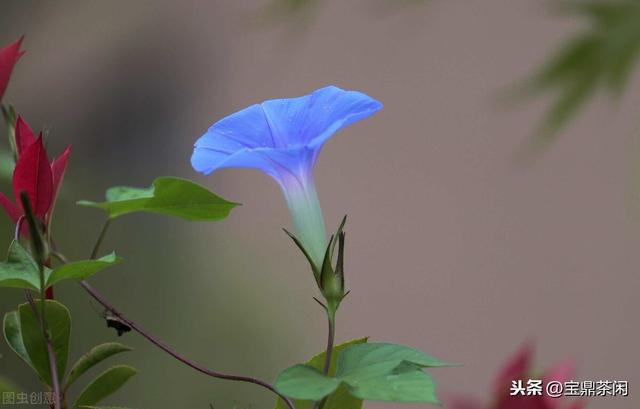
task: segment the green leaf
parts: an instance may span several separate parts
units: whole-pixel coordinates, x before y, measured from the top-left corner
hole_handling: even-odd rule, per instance
[[[319,400],[336,390],[342,381],[335,378],[330,378],[325,376],[318,370],[310,366],[299,364],[286,369],[278,376],[275,386],[279,392],[291,398],[303,400]]]
[[[83,390],[73,406],[74,409],[78,409],[84,406],[92,406],[98,403],[108,396],[114,393],[121,387],[133,376],[138,372],[130,366],[120,365],[111,368],[102,373]]]
[[[191,221],[213,221],[223,219],[228,216],[230,210],[239,204],[227,201],[194,182],[184,179],[172,177],[160,177],[154,181],[153,186],[149,188],[115,187],[108,189],[106,196],[107,201],[100,203],[88,201],[79,201],[77,205],[99,208],[105,210],[111,219],[127,214],[137,212],[149,212],[178,217]]]
[[[113,265],[120,263],[122,259],[118,257],[112,251],[112,253],[98,259],[78,261],[69,263],[55,269],[53,271],[48,278],[47,283],[47,287],[51,286],[63,280],[71,279],[80,280],[85,279],[100,271],[101,271]]]
[[[424,372],[420,367],[409,364],[402,364],[389,373],[375,376],[368,376],[357,382],[350,382],[349,391],[355,396],[361,399],[367,400],[401,402],[423,402],[437,404],[441,404],[436,396],[435,391],[436,384],[430,374]]]
[[[585,28],[565,42],[555,54],[525,83],[523,96],[530,96],[547,91],[553,95],[553,101],[540,126],[534,142],[531,147],[539,151],[555,140],[559,131],[573,119],[600,90],[608,90],[614,98],[619,98],[631,79],[631,75],[639,60],[640,50],[640,3],[636,0],[564,0],[555,5],[566,15],[586,21]]]
[[[439,367],[452,366],[413,348],[402,345],[387,343],[369,343],[350,347],[341,354],[338,360],[338,364],[336,376],[346,380],[354,379],[358,380],[364,377],[381,374],[389,374],[395,369],[403,363],[410,363],[420,367]]]
[[[298,365],[288,368],[280,374],[275,385],[277,390],[287,396],[300,399],[319,400],[335,391],[341,383],[346,386],[349,393],[359,399],[401,402],[421,402],[439,404],[435,391],[435,381],[421,368],[430,367],[441,367],[449,365],[420,351],[401,345],[385,343],[367,343],[353,345],[345,349],[339,355],[334,378],[324,376],[320,371],[307,365]]]
[[[10,348],[26,363],[30,366],[35,369],[30,359],[23,342],[20,320],[18,311],[13,311],[5,314],[3,322],[3,330],[5,339]]]
[[[41,326],[32,309],[29,304],[23,304],[19,306],[20,323],[23,343],[26,351],[33,365],[40,377],[47,385],[51,385],[51,376],[46,343],[42,331]],[[65,306],[58,302],[53,300],[47,300],[45,306],[46,319],[56,357],[58,377],[61,380],[66,368],[68,356],[69,342],[71,327],[71,320],[69,311]],[[34,300],[39,314],[40,300]]]
[[[19,242],[14,240],[10,245],[6,262],[0,263],[0,287],[8,287],[28,289],[36,291],[40,291],[40,281],[39,268],[29,253]],[[51,272],[47,269],[45,272],[45,277]]]
[[[131,348],[122,344],[114,342],[109,343],[104,343],[93,348],[79,359],[73,366],[70,372],[66,383],[63,388],[65,390],[82,375],[90,369],[110,357],[123,352],[131,351]]]
[[[325,404],[324,409],[361,409],[363,401],[354,397],[348,392],[346,385],[340,385],[334,393],[330,395]],[[351,346],[366,343],[368,339],[366,337],[349,341],[334,347],[329,372],[329,376],[334,376],[338,357],[342,351]],[[316,355],[305,364],[322,372],[325,359],[325,352]],[[311,409],[313,405],[312,401],[295,400],[296,409]],[[287,409],[287,407],[281,399],[278,399],[275,409]]]

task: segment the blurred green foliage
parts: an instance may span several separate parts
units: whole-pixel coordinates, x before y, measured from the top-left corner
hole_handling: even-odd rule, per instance
[[[3,392],[16,392],[19,390],[18,389],[12,382],[5,378],[1,376],[0,377],[0,397]]]
[[[7,150],[0,148],[0,180],[11,180],[13,171],[14,165],[13,155]]]
[[[545,65],[518,89],[518,95],[530,96],[549,91],[555,94],[554,99],[543,120],[535,140],[538,147],[544,147],[555,140],[560,130],[573,119],[598,90],[605,89],[618,99],[628,84],[640,50],[640,0],[582,0],[580,1],[563,1],[557,6],[557,10],[564,15],[586,19],[588,23],[587,27],[567,41]]]

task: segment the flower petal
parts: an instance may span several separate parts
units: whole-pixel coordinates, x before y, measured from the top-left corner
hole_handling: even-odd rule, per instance
[[[575,362],[572,360],[566,360],[545,371],[543,376],[543,380],[545,385],[551,381],[555,381],[563,383],[571,380],[575,373]],[[552,407],[557,399],[547,395],[544,395],[544,398],[548,400],[548,404]]]
[[[53,193],[53,178],[51,169],[41,137],[40,137],[21,154],[16,164],[13,175],[13,180],[14,194],[20,206],[19,198],[22,191],[26,191],[30,200],[36,216],[43,219],[50,207]]]
[[[360,92],[354,91],[346,91],[334,86],[328,86],[317,90],[309,95],[297,98],[269,100],[261,104],[268,120],[274,138],[278,146],[294,146],[307,145],[320,146],[337,131],[355,122],[372,115],[382,108],[382,103]]]
[[[19,50],[24,37],[20,37],[17,41],[1,49],[0,50],[0,101],[1,101],[5,91],[15,64],[24,53],[24,52]]]
[[[16,147],[19,155],[28,147],[32,144],[36,142],[36,138],[33,131],[23,118],[20,116],[17,117],[15,131]]]
[[[218,169],[233,167],[255,168],[261,170],[277,179],[284,169],[288,174],[290,170],[305,170],[312,165],[324,142],[338,130],[352,123],[371,115],[381,108],[382,104],[362,93],[354,91],[345,91],[332,85],[318,90],[309,95],[296,98],[271,100],[248,107],[219,121],[209,128],[206,134],[197,140],[191,162],[195,170],[208,174]]]
[[[498,396],[504,395],[509,389],[513,380],[520,380],[526,377],[531,367],[531,363],[533,355],[533,346],[528,341],[508,360],[499,373],[494,382],[494,393]]]

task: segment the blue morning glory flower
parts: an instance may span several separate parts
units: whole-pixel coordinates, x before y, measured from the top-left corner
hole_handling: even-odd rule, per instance
[[[321,266],[327,243],[325,226],[313,178],[313,168],[324,143],[339,130],[373,114],[382,108],[382,103],[360,92],[343,90],[334,86],[329,86],[302,97],[270,100],[251,106],[224,118],[212,125],[206,133],[196,141],[191,163],[196,171],[209,174],[219,169],[236,167],[258,169],[269,175],[280,185],[288,205],[298,237],[317,266]]]

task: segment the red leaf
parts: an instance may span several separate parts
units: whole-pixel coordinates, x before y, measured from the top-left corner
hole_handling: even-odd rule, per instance
[[[15,135],[17,151],[19,156],[27,147],[36,142],[36,138],[32,130],[22,117],[18,116],[16,122]]]
[[[36,216],[43,219],[50,208],[53,195],[53,178],[51,168],[42,142],[42,138],[38,138],[36,142],[26,148],[24,152],[19,157],[14,170],[13,177],[14,194],[17,201],[20,196],[21,192],[26,191],[30,200]]]
[[[23,39],[23,36],[15,42],[1,49],[0,50],[0,101],[1,101],[5,91],[15,64],[24,52],[19,50]]]
[[[0,193],[0,204],[4,209],[6,213],[15,224],[22,215],[21,209],[2,193]]]
[[[54,202],[58,192],[61,184],[64,178],[65,173],[71,151],[72,147],[70,144],[63,152],[60,156],[53,160],[51,166],[53,177],[53,190]]]

